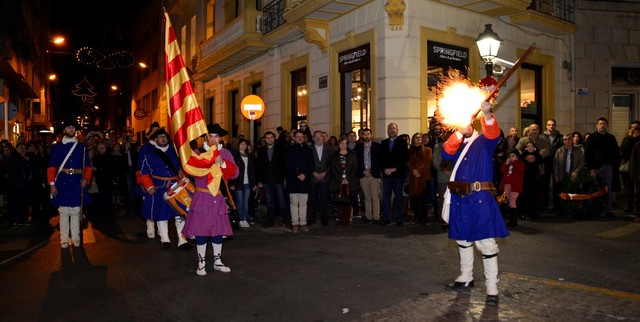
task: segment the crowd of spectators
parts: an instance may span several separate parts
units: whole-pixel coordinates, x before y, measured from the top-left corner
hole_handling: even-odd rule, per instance
[[[429,220],[445,225],[440,219],[442,196],[453,165],[440,159],[442,144],[450,133],[439,124],[433,124],[427,133],[403,134],[395,123],[387,124],[387,138],[374,138],[371,129],[366,128],[335,136],[323,131],[312,131],[307,122],[301,122],[299,127],[286,130],[280,126],[276,132],[266,131],[255,145],[243,136],[229,138],[225,144],[241,166],[242,175],[228,183],[237,203],[243,228],[256,221],[266,226],[273,226],[277,221],[296,232],[305,231],[319,219],[323,225],[329,225],[331,216],[341,225],[350,225],[355,218],[364,223],[387,225],[394,221],[397,225],[412,224],[426,224]],[[567,201],[559,197],[562,192],[589,194],[606,185],[608,190],[603,200],[593,199],[602,215],[611,218],[613,207],[617,206],[614,191],[624,191],[625,212],[635,217],[640,206],[640,121],[631,122],[628,132],[619,146],[615,137],[609,132],[607,118],[599,118],[594,133],[571,132],[564,135],[556,130],[556,120],[547,119],[545,132],[536,124],[530,124],[520,133],[514,126],[504,134],[494,153],[494,184],[499,196],[503,192],[500,188],[505,172],[500,170],[509,160],[523,160],[522,190],[519,194],[516,210],[506,210],[516,205],[505,205],[505,218],[536,220],[541,212],[552,212],[559,216],[567,215]],[[46,176],[48,153],[52,143],[41,140],[27,142],[21,136],[13,145],[6,140],[0,141],[0,206],[6,206],[12,226],[29,225],[32,221],[47,220],[56,213],[49,204]],[[135,169],[140,144],[127,136],[117,137],[107,136],[100,132],[88,132],[82,138],[87,146],[93,168],[92,203],[87,212],[91,216],[101,216],[119,207],[139,211],[141,196],[136,192]]]

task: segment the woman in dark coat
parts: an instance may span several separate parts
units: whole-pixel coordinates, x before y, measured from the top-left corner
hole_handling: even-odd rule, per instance
[[[360,189],[358,174],[358,168],[356,156],[354,152],[350,152],[347,148],[347,139],[343,138],[339,140],[339,150],[332,155],[331,167],[331,175],[330,190],[335,197],[335,202],[338,213],[339,224],[345,226],[350,225],[351,219],[351,213],[352,209],[350,196],[358,192]]]
[[[423,144],[423,136],[419,133],[415,133],[412,138],[412,143],[409,152],[409,159],[407,164],[407,168],[409,172],[409,195],[412,209],[414,213],[414,224],[419,224],[426,225],[428,213],[427,200],[430,193],[431,181],[431,173],[430,169],[433,159],[432,149]]]

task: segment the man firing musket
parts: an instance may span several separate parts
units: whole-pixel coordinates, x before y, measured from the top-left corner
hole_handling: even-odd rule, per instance
[[[474,287],[473,270],[474,253],[473,249],[474,243],[482,255],[487,295],[485,305],[494,306],[499,304],[498,287],[498,262],[497,257],[499,250],[495,238],[506,238],[509,233],[494,195],[495,189],[493,182],[493,152],[500,139],[500,128],[497,120],[491,110],[496,98],[498,90],[514,69],[518,67],[525,58],[521,58],[500,83],[489,78],[483,79],[479,86],[472,85],[468,80],[458,77],[444,79],[444,87],[438,105],[438,113],[441,123],[455,131],[443,145],[442,160],[452,160],[454,165],[445,195],[442,216],[449,224],[449,238],[457,242],[460,259],[460,274],[452,284],[446,286],[446,290],[461,292],[468,292]],[[473,126],[479,113],[482,133],[478,133]]]

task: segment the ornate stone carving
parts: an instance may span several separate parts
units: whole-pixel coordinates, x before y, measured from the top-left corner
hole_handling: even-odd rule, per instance
[[[345,34],[346,41],[347,40],[349,43],[350,47],[354,47],[355,41],[355,33],[354,31],[350,31]]]
[[[323,54],[327,52],[328,46],[328,27],[325,23],[321,22],[309,21],[302,21],[298,26],[302,31],[306,42],[314,44],[320,49]]]
[[[406,3],[402,0],[387,0],[385,6],[385,10],[389,17],[389,24],[392,30],[402,30],[404,23],[404,19],[403,15],[406,8]]]

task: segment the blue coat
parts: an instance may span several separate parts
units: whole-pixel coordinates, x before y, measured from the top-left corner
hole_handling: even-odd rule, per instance
[[[178,181],[178,174],[166,164],[155,151],[156,147],[150,143],[144,145],[141,149],[138,157],[137,168],[141,176],[150,176],[157,191],[152,195],[143,191],[143,204],[141,214],[143,218],[161,221],[173,218],[179,215],[164,198],[164,194],[170,186]],[[170,144],[168,149],[165,154],[173,164],[175,169],[181,168],[178,156],[172,144]],[[162,179],[156,177],[162,177],[166,178],[173,177],[170,179]]]
[[[60,171],[55,179],[55,184],[57,191],[56,197],[52,198],[51,203],[54,206],[77,207],[81,206],[81,195],[83,195],[84,205],[88,205],[90,202],[88,187],[81,189],[81,184],[82,174],[68,174]],[[85,168],[91,167],[91,164],[86,146],[84,143],[79,142],[64,165],[62,163],[74,144],[72,141],[65,144],[58,142],[52,145],[51,150],[48,167],[49,169],[54,168],[56,174],[60,167],[67,169],[83,169],[83,157]]]
[[[485,190],[477,192],[473,192],[469,195],[451,194],[451,201],[449,217],[449,238],[455,240],[475,241],[490,238],[505,237],[509,234],[495,197],[492,191]],[[492,159],[495,148],[500,139],[499,135],[492,139],[486,137],[486,130],[483,125],[484,133],[479,135],[472,143],[457,169],[454,181],[477,182],[493,182],[493,166]],[[455,165],[463,149],[459,149],[453,154],[447,153],[446,149],[442,149],[442,160],[453,160]],[[458,140],[454,133],[449,139],[447,143]],[[490,127],[498,127],[497,121]]]

